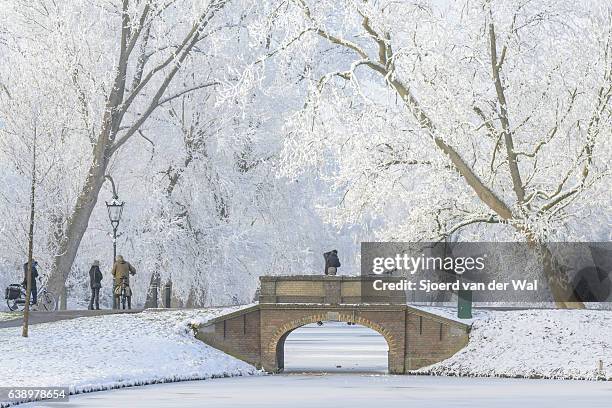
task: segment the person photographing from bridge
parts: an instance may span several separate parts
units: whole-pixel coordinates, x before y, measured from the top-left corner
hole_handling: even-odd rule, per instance
[[[325,275],[337,275],[337,268],[341,266],[341,264],[337,255],[338,251],[334,249],[334,250],[327,252],[323,254],[325,261]]]
[[[122,255],[118,255],[112,269],[112,275],[114,279],[114,290],[113,288],[115,303],[119,308],[120,297],[122,296],[122,291],[127,300],[128,309],[131,309],[131,300],[132,292],[129,283],[129,275],[135,275],[136,271],[134,267],[129,262],[125,261]]]

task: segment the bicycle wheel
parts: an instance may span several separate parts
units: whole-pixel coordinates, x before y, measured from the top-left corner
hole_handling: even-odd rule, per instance
[[[18,306],[15,300],[8,300],[7,298],[7,305],[10,311],[16,311],[18,310]]]
[[[19,299],[15,299],[11,300],[7,300],[7,305],[10,311],[23,311],[25,307],[25,303],[21,302],[19,302]]]
[[[52,294],[48,292],[44,291],[39,297],[38,300],[39,310],[51,312],[56,310],[56,306],[57,306],[56,300]]]

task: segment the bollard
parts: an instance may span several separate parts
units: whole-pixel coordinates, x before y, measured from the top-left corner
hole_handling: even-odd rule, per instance
[[[159,283],[155,282],[151,285],[152,294],[151,292],[151,303],[153,308],[157,308],[158,306],[158,284]]]
[[[458,309],[457,314],[458,318],[463,319],[468,319],[472,318],[472,290],[458,290]]]
[[[172,286],[171,282],[168,282],[164,287],[164,304],[165,308],[170,308],[171,306],[171,290]]]

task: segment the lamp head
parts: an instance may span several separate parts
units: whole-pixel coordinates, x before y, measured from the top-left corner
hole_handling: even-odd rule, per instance
[[[106,202],[107,209],[108,211],[109,219],[113,228],[117,228],[121,219],[123,210],[124,202],[119,202],[116,196],[110,203]]]

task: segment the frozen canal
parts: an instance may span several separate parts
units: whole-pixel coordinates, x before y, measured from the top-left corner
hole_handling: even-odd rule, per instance
[[[285,344],[285,372],[289,373],[308,372],[366,372],[383,374],[387,372],[387,355],[388,347],[384,337],[375,331],[362,326],[355,325],[349,326],[345,323],[334,323],[326,322],[321,328],[315,324],[305,326],[291,333],[287,338]]]
[[[402,407],[435,408],[458,407],[487,408],[494,407],[521,408],[610,407],[612,399],[612,382],[500,379],[428,377],[422,376],[385,376],[387,347],[383,338],[374,332],[362,327],[326,323],[324,327],[310,326],[294,332],[288,337],[285,347],[285,365],[287,373],[280,375],[219,379],[147,386],[73,396],[69,403],[37,403],[28,406],[56,408],[63,407],[173,407],[289,407],[294,408],[309,407]]]

